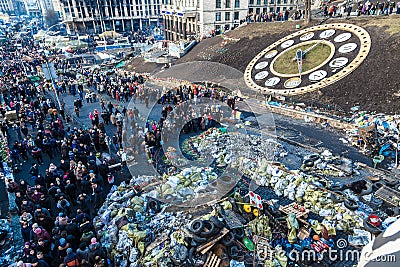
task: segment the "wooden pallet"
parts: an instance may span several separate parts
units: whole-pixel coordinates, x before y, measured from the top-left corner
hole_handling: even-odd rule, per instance
[[[210,252],[208,255],[207,259],[204,265],[204,267],[219,267],[220,263],[221,263],[221,259],[216,255],[214,253]]]
[[[296,218],[307,217],[307,216],[310,211],[311,210],[305,209],[304,213],[294,207],[296,204],[300,207],[298,208],[302,207],[302,206],[296,203],[291,203],[291,204],[284,206],[280,206],[279,209],[281,211],[285,213],[285,214],[294,213],[296,216]]]
[[[379,198],[388,203],[394,206],[399,206],[400,198],[400,193],[395,190],[391,188],[386,186],[383,186],[377,190],[374,195],[378,198]]]

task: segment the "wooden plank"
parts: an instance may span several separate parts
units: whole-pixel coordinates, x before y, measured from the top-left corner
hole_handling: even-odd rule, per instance
[[[221,261],[221,259],[216,255],[211,252],[210,252],[204,265],[206,267],[218,267]]]
[[[204,255],[206,253],[220,240],[229,232],[229,230],[225,228],[223,228],[220,233],[220,236],[207,243],[200,246],[195,250],[198,252],[199,252]]]

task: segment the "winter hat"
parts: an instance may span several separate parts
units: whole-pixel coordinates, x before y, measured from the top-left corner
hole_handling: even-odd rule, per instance
[[[86,245],[83,241],[79,246],[80,250],[82,250],[82,251],[86,249]]]
[[[32,228],[38,228],[40,226],[36,223],[35,222],[32,226]]]
[[[43,231],[39,228],[37,228],[34,230],[35,234],[39,234]]]
[[[91,240],[91,244],[96,244],[97,242],[97,240],[94,236]]]
[[[65,246],[66,244],[66,239],[65,238],[61,238],[59,241],[59,242],[61,246]]]
[[[69,254],[73,252],[72,249],[73,248],[69,248],[66,250],[67,254]]]

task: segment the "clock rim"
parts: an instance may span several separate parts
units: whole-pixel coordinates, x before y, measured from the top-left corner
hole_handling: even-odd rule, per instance
[[[368,32],[363,28],[354,24],[342,23],[335,23],[331,24],[326,24],[314,26],[295,32],[284,37],[273,43],[264,49],[253,58],[247,66],[245,70],[244,77],[245,82],[248,87],[259,92],[273,94],[286,95],[286,96],[303,94],[315,91],[323,88],[334,83],[339,80],[342,79],[351,73],[363,63],[369,53],[371,46],[371,38]],[[360,50],[356,57],[347,65],[330,77],[325,78],[318,82],[305,86],[294,89],[289,89],[285,90],[284,88],[278,89],[274,89],[270,87],[260,86],[253,81],[251,74],[254,64],[265,55],[265,54],[287,40],[295,38],[308,32],[312,32],[321,30],[332,29],[330,28],[351,32],[360,40]]]

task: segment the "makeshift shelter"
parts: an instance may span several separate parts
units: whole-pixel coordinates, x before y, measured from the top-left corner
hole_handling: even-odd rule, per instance
[[[101,60],[109,60],[115,58],[115,56],[108,54],[100,52],[96,53],[96,54],[99,58]]]
[[[121,68],[126,64],[124,63],[126,62],[123,61],[119,62],[116,66],[116,68]]]
[[[118,33],[114,31],[106,31],[101,34],[99,34],[99,37],[102,38],[114,38],[122,36]]]
[[[34,39],[37,40],[41,40],[48,36],[45,31],[41,30],[39,30],[37,34],[33,35]]]

